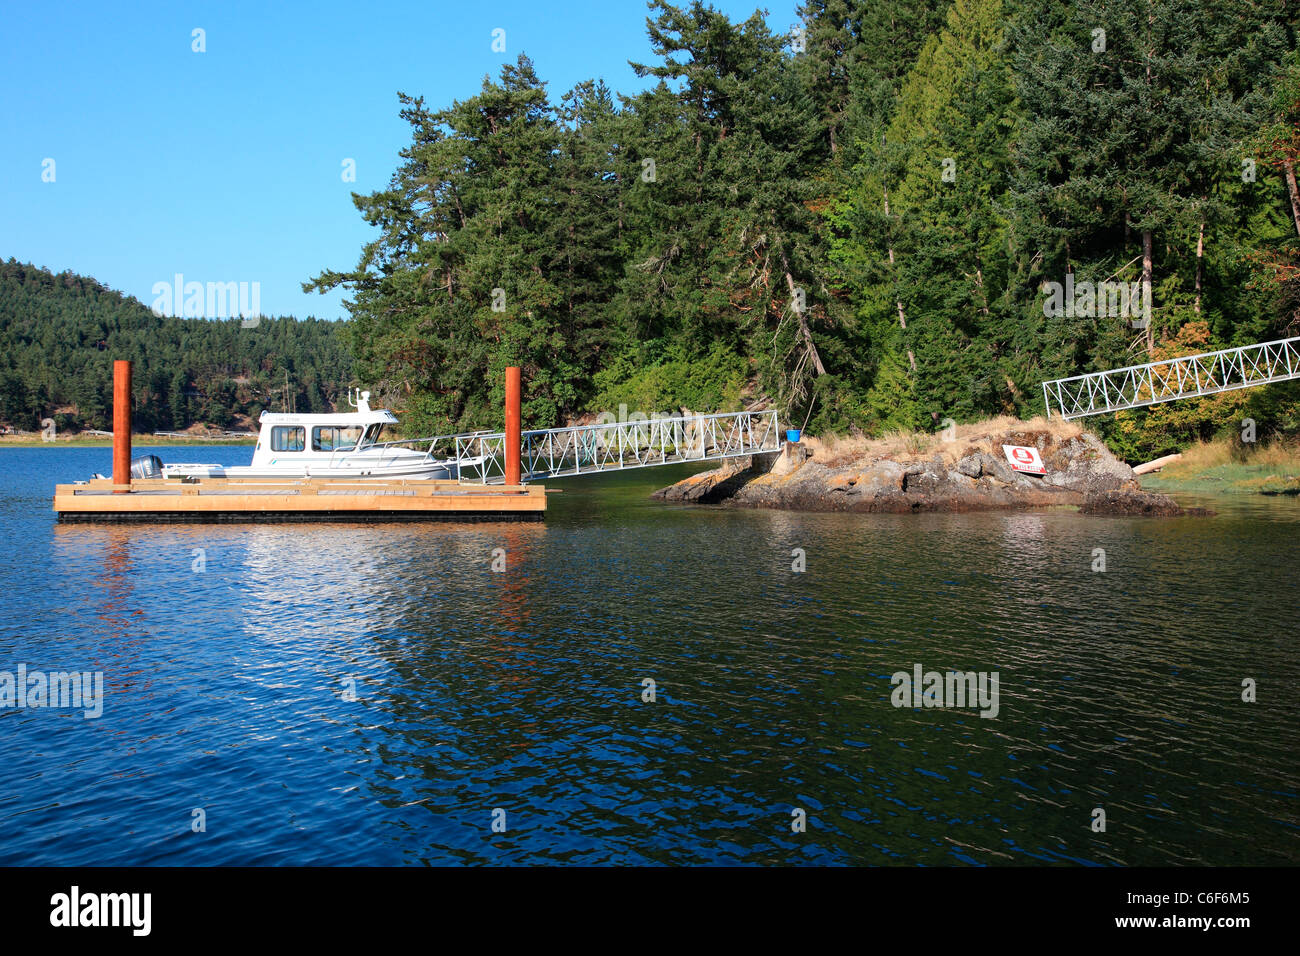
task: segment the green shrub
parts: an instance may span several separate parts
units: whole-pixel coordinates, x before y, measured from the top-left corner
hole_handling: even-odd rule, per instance
[[[689,358],[678,348],[672,347],[659,357],[639,355],[632,351],[622,353],[594,376],[595,394],[587,405],[587,411],[595,413],[612,412],[617,414],[620,405],[626,405],[629,412],[669,412],[684,408],[699,412],[728,411],[739,410],[740,396],[748,377],[746,360],[719,343],[702,357]]]

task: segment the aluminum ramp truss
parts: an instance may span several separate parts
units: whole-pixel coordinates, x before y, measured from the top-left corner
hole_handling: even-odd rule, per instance
[[[1227,349],[1043,382],[1042,387],[1049,420],[1054,409],[1066,420],[1300,378],[1300,341],[1298,337]]]
[[[521,432],[521,464],[524,480],[594,474],[635,468],[728,459],[781,450],[781,438],[776,410],[676,417]],[[497,432],[456,437],[455,445],[458,479],[463,483],[496,484],[504,483],[505,433]]]

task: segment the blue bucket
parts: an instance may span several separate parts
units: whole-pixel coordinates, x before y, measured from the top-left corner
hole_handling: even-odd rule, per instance
[[[788,429],[785,434],[788,442],[795,443],[799,442],[801,435],[801,430],[795,429]]]

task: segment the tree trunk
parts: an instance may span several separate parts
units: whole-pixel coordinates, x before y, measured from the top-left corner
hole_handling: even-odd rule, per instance
[[[1152,302],[1152,234],[1150,228],[1142,232],[1143,250],[1143,306],[1146,323],[1146,347],[1149,358],[1154,348],[1154,335],[1149,306]],[[1153,0],[1148,0],[1148,46],[1145,52],[1145,63],[1146,85],[1150,89],[1152,78],[1152,69],[1151,65],[1154,54],[1153,44],[1151,39],[1156,20]]]
[[[1196,256],[1195,291],[1194,313],[1199,315],[1201,311],[1201,304],[1203,281],[1203,264],[1204,244],[1205,224],[1203,220],[1199,225]]]
[[[1154,332],[1150,312],[1147,308],[1152,302],[1152,231],[1147,229],[1142,232],[1143,252],[1143,270],[1142,274],[1144,318],[1147,322],[1146,331],[1146,347],[1149,355],[1154,349]]]
[[[1297,185],[1297,180],[1294,167],[1290,159],[1284,159],[1283,164],[1284,174],[1287,184],[1293,218],[1298,235],[1300,235],[1300,189]]]
[[[904,308],[901,299],[896,299],[900,328],[906,332],[907,327]],[[887,220],[890,215],[890,211],[887,188],[884,188],[884,212]],[[913,352],[909,349],[907,354],[912,372],[916,373],[917,365]],[[887,246],[889,264],[893,267],[895,263],[895,258],[892,243]]]
[[[790,271],[786,255],[782,251],[782,262],[791,298],[792,307],[799,325],[801,335],[818,376],[826,375],[826,371],[814,342],[803,311],[795,306],[795,293],[796,287]]]
[[[987,293],[984,287],[981,267],[978,263],[978,258],[975,276],[976,280],[976,285],[979,291],[981,302],[980,311],[987,317],[990,312],[988,305]]]

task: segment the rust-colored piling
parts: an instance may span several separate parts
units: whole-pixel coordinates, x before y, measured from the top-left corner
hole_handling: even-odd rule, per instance
[[[516,366],[506,367],[505,387],[505,484],[518,486],[521,482],[521,369]]]
[[[112,477],[114,485],[128,485],[130,481],[131,437],[131,361],[117,359],[114,363],[113,445],[113,464]]]

